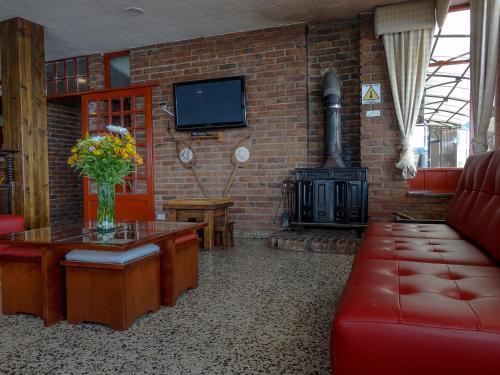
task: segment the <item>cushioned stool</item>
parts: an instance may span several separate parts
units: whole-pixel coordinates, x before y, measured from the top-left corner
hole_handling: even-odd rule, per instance
[[[42,283],[41,260],[41,250],[33,248],[24,248],[0,247],[0,254],[1,279],[2,293],[2,310],[3,314],[10,315],[17,313],[29,313],[42,317]]]
[[[160,248],[156,245],[150,244],[123,252],[98,251],[84,250],[74,250],[66,254],[66,261],[61,263],[66,267],[67,319],[69,324],[77,324],[83,322],[103,323],[115,330],[124,330],[130,327],[134,320],[146,312],[159,310],[160,304]]]

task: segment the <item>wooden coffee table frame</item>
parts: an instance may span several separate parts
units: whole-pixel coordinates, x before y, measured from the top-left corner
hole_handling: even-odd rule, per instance
[[[126,244],[108,245],[101,245],[93,243],[69,242],[47,242],[13,241],[0,239],[0,244],[5,244],[14,247],[27,247],[32,248],[37,247],[41,249],[42,298],[42,316],[45,326],[50,326],[65,319],[65,271],[61,263],[65,258],[66,253],[76,248],[84,248],[90,250],[119,251],[126,251],[136,247],[152,243],[157,244],[161,250],[160,264],[161,300],[161,306],[175,306],[176,297],[175,282],[171,274],[175,249],[174,241],[177,236],[204,228],[208,225],[204,223],[193,223],[187,227],[177,231],[166,233],[160,233],[151,238],[132,241]],[[193,287],[197,287],[198,281]]]

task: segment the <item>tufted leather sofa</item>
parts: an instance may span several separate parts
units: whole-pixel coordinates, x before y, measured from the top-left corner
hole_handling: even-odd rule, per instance
[[[469,157],[448,212],[445,224],[374,223],[369,226],[355,260],[332,327],[331,346],[332,369],[335,375],[354,374],[386,375],[473,374],[491,375],[500,373],[500,150]]]

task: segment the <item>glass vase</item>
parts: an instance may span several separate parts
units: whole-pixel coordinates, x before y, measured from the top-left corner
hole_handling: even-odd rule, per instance
[[[98,196],[97,219],[97,230],[103,232],[110,231],[115,228],[115,185],[107,183],[98,183]]]

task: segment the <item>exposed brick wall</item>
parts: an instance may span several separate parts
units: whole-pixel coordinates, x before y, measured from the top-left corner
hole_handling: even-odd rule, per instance
[[[321,86],[323,75],[330,70],[334,70],[337,74],[342,86],[342,117],[343,149],[344,159],[348,166],[360,166],[360,119],[359,114],[360,108],[359,91],[360,87],[359,74],[359,20],[357,19],[347,21],[310,26],[308,36],[309,102],[309,109],[310,159],[311,167],[320,166],[324,159],[324,145],[323,141],[324,131],[324,116],[322,90]]]
[[[100,90],[104,89],[104,71],[103,54],[94,54],[88,56],[88,67],[89,71],[88,78],[88,86],[89,90]]]
[[[374,38],[373,15],[361,15],[360,22],[360,74],[361,83],[370,83],[381,82],[382,104],[361,106],[361,165],[369,168],[369,213],[370,219],[375,221],[392,219],[394,211],[402,211],[418,218],[443,218],[449,204],[450,198],[438,197],[423,197],[407,196],[408,189],[407,182],[402,179],[400,171],[393,165],[398,161],[400,150],[400,133],[395,115],[387,69],[387,65],[382,40]],[[366,110],[379,109],[382,115],[380,117],[366,118]]]
[[[153,90],[154,163],[155,175],[156,211],[161,210],[166,200],[177,197],[202,197],[201,192],[191,171],[183,169],[176,157],[174,143],[168,139],[167,130],[168,115],[159,109],[159,102],[167,100],[170,106],[173,102],[172,91],[174,82],[242,75],[246,76],[248,128],[224,130],[224,142],[208,141],[192,144],[198,158],[197,169],[211,196],[220,196],[232,170],[231,157],[233,148],[240,139],[250,135],[254,140],[252,158],[246,167],[239,170],[229,195],[236,201],[231,213],[239,228],[252,229],[265,229],[273,226],[273,219],[281,197],[281,182],[294,168],[306,166],[307,124],[307,56],[304,24],[286,27],[254,31],[137,48],[130,51],[132,84],[140,84],[158,80],[160,86]],[[175,137],[186,138],[187,134],[176,132]]]
[[[77,139],[81,137],[81,130],[80,101],[73,101],[58,100],[49,102],[47,107],[48,125],[49,178],[49,184],[51,219],[52,224],[68,223],[82,220],[83,214],[83,193],[82,178],[67,165],[67,160],[70,154],[71,147],[75,145]]]

